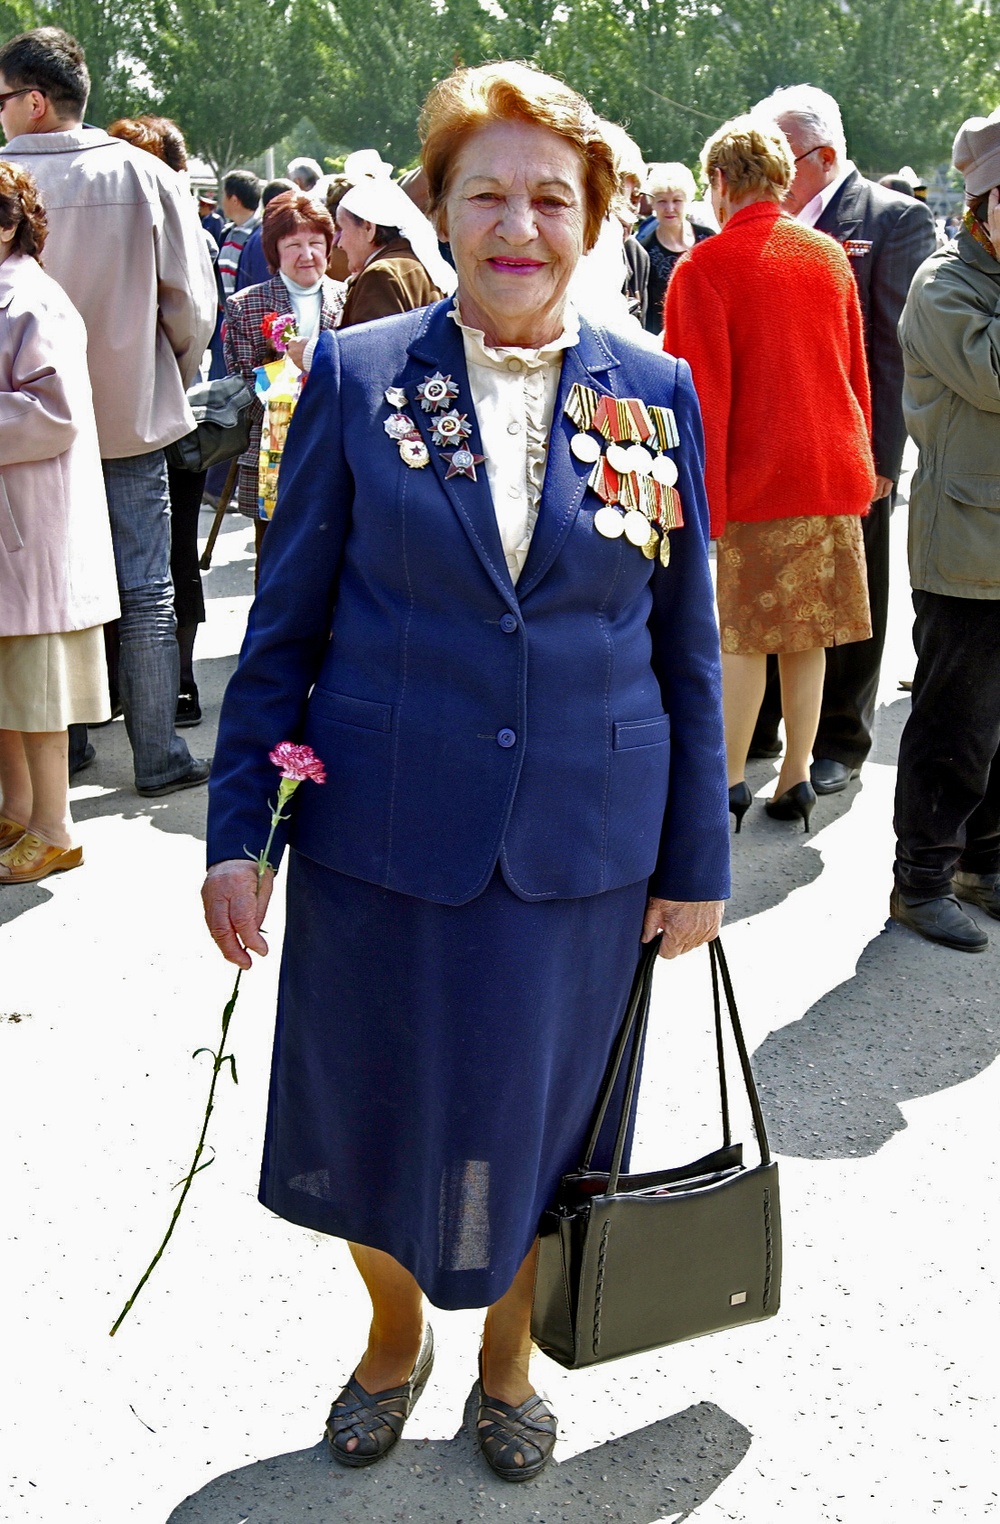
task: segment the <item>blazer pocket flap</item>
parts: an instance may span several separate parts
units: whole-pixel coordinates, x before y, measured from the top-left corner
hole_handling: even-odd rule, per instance
[[[950,476],[945,479],[945,492],[952,499],[964,505],[980,507],[993,510],[1000,510],[1000,475],[964,473]]]
[[[0,542],[10,554],[23,549],[24,543],[12,510],[4,480],[0,474]]]
[[[643,720],[613,722],[613,746],[615,750],[643,747],[665,743],[670,739],[670,721],[668,715],[664,714]]]
[[[310,707],[314,713],[343,724],[374,731],[387,732],[391,731],[392,705],[341,694],[325,689],[315,688],[310,701]]]

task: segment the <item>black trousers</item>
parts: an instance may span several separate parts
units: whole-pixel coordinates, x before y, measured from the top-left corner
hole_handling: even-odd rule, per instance
[[[200,507],[207,473],[186,471],[168,467],[168,479],[171,509],[171,572],[174,589],[175,617],[178,626],[187,626],[204,622],[206,617],[199,562],[198,537]]]
[[[889,535],[894,492],[872,504],[869,512],[862,520],[873,636],[865,641],[828,648],[821,715],[813,752],[814,757],[834,760],[851,767],[861,767],[871,750],[875,709],[887,621],[889,585]],[[751,746],[772,749],[777,743],[777,727],[782,714],[776,659],[769,656],[767,687]]]
[[[918,658],[912,693],[912,709],[903,732],[899,751],[894,820],[897,841],[895,880],[906,902],[914,903],[948,894],[954,869],[984,875],[1000,872],[1000,600],[967,599],[914,590],[914,643]]]

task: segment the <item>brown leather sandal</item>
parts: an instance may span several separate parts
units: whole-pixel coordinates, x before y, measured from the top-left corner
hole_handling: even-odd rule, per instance
[[[369,1394],[353,1376],[334,1401],[326,1425],[325,1436],[336,1461],[350,1467],[364,1467],[374,1464],[390,1451],[399,1440],[405,1423],[423,1390],[432,1371],[434,1360],[434,1343],[432,1329],[427,1324],[415,1366],[408,1381],[400,1386]],[[347,1450],[346,1446],[351,1439],[358,1441],[354,1450]]]
[[[25,831],[22,835],[0,852],[0,885],[34,882],[56,872],[63,872],[79,866],[83,863],[82,847],[63,849],[48,842],[33,832]]]

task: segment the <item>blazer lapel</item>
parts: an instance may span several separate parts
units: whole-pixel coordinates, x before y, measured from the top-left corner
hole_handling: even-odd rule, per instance
[[[525,565],[517,585],[518,596],[522,598],[533,589],[551,566],[578,514],[592,466],[577,460],[570,450],[570,441],[578,429],[564,413],[569,393],[574,383],[591,387],[602,394],[614,393],[612,371],[620,364],[605,343],[604,335],[580,317],[580,343],[566,350],[549,438],[549,448],[539,513]]]
[[[449,463],[432,439],[435,414],[423,411],[415,387],[437,372],[450,376],[460,390],[451,406],[467,416],[473,431],[464,444],[476,455],[485,455],[472,398],[460,329],[447,315],[452,303],[448,300],[428,309],[426,323],[409,347],[410,361],[400,383],[407,394],[407,415],[413,419],[428,450],[432,469],[459,518],[473,548],[500,593],[511,607],[517,607],[517,598],[506,562],[484,463],[476,466],[476,481],[464,475],[448,476]]]
[[[862,194],[863,182],[861,177],[856,170],[844,183],[825,209],[815,225],[818,230],[826,233],[841,243],[852,236],[858,229],[863,219]]]

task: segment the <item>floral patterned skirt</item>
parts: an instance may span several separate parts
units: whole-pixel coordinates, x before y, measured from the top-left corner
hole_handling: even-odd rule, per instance
[[[756,522],[729,522],[717,548],[717,586],[722,652],[729,654],[789,653],[848,644],[870,638],[871,628],[864,547],[860,517],[846,515],[806,516]]]

